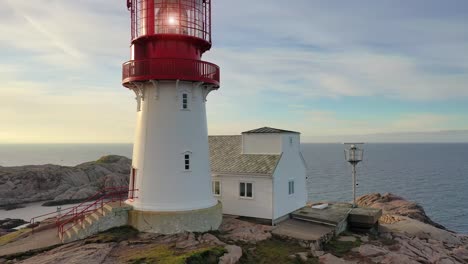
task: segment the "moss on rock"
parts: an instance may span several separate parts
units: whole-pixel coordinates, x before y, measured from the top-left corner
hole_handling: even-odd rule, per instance
[[[133,250],[125,255],[121,260],[126,263],[136,264],[149,263],[183,264],[213,264],[218,263],[219,259],[225,252],[224,248],[220,247],[211,247],[195,249],[191,251],[179,252],[166,245],[151,245],[153,246]]]
[[[243,245],[243,249],[244,253],[240,261],[241,264],[268,264],[272,263],[293,264],[318,264],[318,258],[310,258],[306,261],[301,260],[299,257],[291,258],[290,256],[298,253],[308,251],[304,248],[299,245],[299,244],[292,241],[287,240],[283,240],[276,238],[271,239],[267,240],[257,243],[256,245],[246,244]]]
[[[17,231],[4,235],[0,237],[0,246],[2,246],[14,241],[19,238],[24,234],[31,232],[31,229],[29,228],[24,228]]]

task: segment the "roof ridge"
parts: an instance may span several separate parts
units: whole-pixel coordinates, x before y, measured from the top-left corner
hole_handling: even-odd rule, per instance
[[[269,127],[264,126],[266,127],[263,127],[247,131],[241,133],[243,134],[256,133],[295,133],[300,134],[299,132],[287,130],[275,128]]]

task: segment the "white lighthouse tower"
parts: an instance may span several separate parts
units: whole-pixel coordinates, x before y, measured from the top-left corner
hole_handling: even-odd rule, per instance
[[[208,92],[219,88],[219,66],[201,60],[202,54],[211,48],[211,0],[129,0],[127,4],[131,13],[132,23],[131,60],[123,64],[123,85],[135,92],[137,103],[137,124],[135,138],[128,204],[132,205],[134,210],[130,212],[129,224],[142,231],[168,234],[186,231],[196,231],[200,232],[217,229],[222,221],[222,205],[212,196],[208,143],[206,111],[205,105]]]

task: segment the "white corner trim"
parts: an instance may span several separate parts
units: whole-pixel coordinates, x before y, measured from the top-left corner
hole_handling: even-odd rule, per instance
[[[141,111],[141,105],[145,98],[145,94],[144,83],[137,82],[133,82],[135,83],[131,83],[136,87],[132,89],[136,95],[137,107],[137,112]]]
[[[206,103],[207,100],[207,97],[210,92],[214,90],[215,90],[214,85],[205,85],[202,90],[203,92],[203,99]]]
[[[154,99],[157,100],[159,99],[159,82],[156,80],[152,80],[150,81],[155,89],[155,94]]]

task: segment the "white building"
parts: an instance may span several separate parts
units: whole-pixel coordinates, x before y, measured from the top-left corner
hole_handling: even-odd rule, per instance
[[[212,178],[212,187],[214,196],[223,203],[223,214],[251,217],[268,220],[274,224],[288,217],[288,214],[306,205],[307,201],[306,180],[306,165],[300,150],[300,133],[292,131],[265,127],[245,132],[241,135],[227,136],[210,136],[209,141]]]

